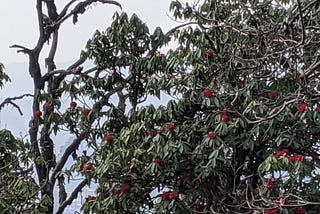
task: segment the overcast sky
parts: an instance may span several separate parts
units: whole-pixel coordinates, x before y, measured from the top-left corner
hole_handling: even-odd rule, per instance
[[[22,54],[17,54],[15,50],[9,48],[10,45],[17,44],[24,45],[31,48],[35,45],[38,33],[35,4],[36,0],[4,0],[0,8],[0,18],[1,16],[0,27],[1,36],[0,45],[0,62],[7,64],[15,62],[27,62],[27,57]],[[115,6],[98,4],[97,6],[90,8],[87,12],[79,17],[79,22],[74,26],[70,20],[61,27],[60,36],[60,44],[56,57],[57,62],[74,61],[79,55],[80,51],[96,29],[104,30],[110,23],[111,17],[116,10],[120,10]],[[144,21],[147,23],[151,31],[157,26],[162,26],[166,31],[176,24],[168,16],[170,0],[118,0],[122,5],[124,10],[130,14],[135,13]],[[59,12],[62,7],[68,0],[55,0],[58,6]]]

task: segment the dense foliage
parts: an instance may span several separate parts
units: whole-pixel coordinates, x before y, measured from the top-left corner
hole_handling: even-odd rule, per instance
[[[41,77],[48,86],[48,90],[39,85],[35,93],[36,106],[30,132],[33,151],[36,156],[33,160],[37,167],[42,196],[40,202],[46,196],[53,197],[51,191],[58,180],[60,191],[60,214],[86,184],[98,183],[96,194],[88,196],[82,208],[85,213],[281,213],[318,213],[320,204],[319,140],[320,120],[319,72],[320,64],[319,37],[320,1],[254,1],[248,0],[226,1],[205,0],[201,2],[189,4],[173,0],[170,7],[173,18],[183,23],[165,34],[159,26],[151,33],[146,24],[134,14],[130,17],[125,13],[115,13],[111,26],[103,32],[97,31],[81,55],[81,59],[64,71],[58,70],[54,67]],[[51,135],[60,133],[65,129],[75,138],[59,160],[55,160]],[[77,174],[82,175],[84,179],[68,198],[63,183]],[[94,60],[95,67],[86,70],[80,66],[87,59]],[[74,165],[70,168],[62,168],[70,155],[74,158]],[[66,109],[60,106],[65,96],[71,105]],[[87,143],[88,150],[78,151],[80,143]],[[36,133],[41,133],[40,140],[31,136]],[[150,104],[154,97],[160,100]],[[172,48],[166,52],[162,51],[165,47]],[[167,95],[172,98],[168,101],[164,99]],[[41,148],[37,150],[38,141]]]

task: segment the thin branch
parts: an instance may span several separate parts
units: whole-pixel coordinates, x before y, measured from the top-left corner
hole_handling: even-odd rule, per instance
[[[14,106],[19,112],[22,117],[23,114],[19,106],[12,101],[14,100],[23,99],[25,97],[33,97],[33,95],[29,94],[23,94],[23,95],[15,97],[10,98],[6,98],[0,105],[0,112],[2,108],[6,105],[10,104]]]
[[[303,44],[304,46],[305,42],[305,30],[303,18],[303,14],[300,0],[297,0],[297,1],[299,12],[300,21],[302,30],[302,35],[301,44]]]
[[[59,15],[58,20],[64,17],[66,14],[71,5],[77,1],[78,0],[72,0],[67,4],[65,6]]]
[[[17,50],[17,53],[21,53],[19,52],[26,54],[31,54],[32,50],[21,45],[19,45],[15,44],[9,47],[10,48],[18,48],[22,50]]]
[[[55,69],[56,67],[54,61],[54,57],[57,49],[58,41],[58,30],[55,30],[53,34],[53,37],[50,51],[47,58],[45,59],[45,63],[48,68],[48,72],[49,72]]]
[[[72,203],[74,199],[76,199],[79,192],[81,192],[84,186],[88,183],[87,179],[84,180],[80,183],[79,184],[74,190],[71,194],[69,198],[64,201],[59,207],[56,213],[57,214],[63,214],[64,211],[66,207]]]
[[[285,101],[282,105],[278,111],[271,115],[263,118],[259,117],[257,117],[257,120],[251,120],[246,117],[242,114],[236,111],[228,110],[229,112],[233,112],[237,113],[240,117],[244,118],[248,124],[258,124],[265,121],[270,120],[274,118],[280,114],[285,108],[286,107],[290,104],[296,102],[298,98],[294,98],[296,99],[293,99],[289,101]]]
[[[92,3],[99,2],[103,4],[112,4],[118,6],[121,10],[122,8],[122,6],[118,2],[110,0],[86,0],[88,1],[81,2],[77,4],[71,12],[63,17],[61,17],[57,24],[61,24],[62,23],[72,16],[73,16],[73,22],[75,25],[78,20],[78,16],[79,14],[83,14],[86,10],[86,7],[92,4]],[[70,7],[70,6],[71,5],[67,6]],[[68,9],[67,7],[66,10]]]
[[[39,39],[37,45],[35,49],[40,50],[41,50],[42,46],[45,41],[44,42],[45,38],[44,26],[43,19],[42,4],[42,0],[37,0],[37,6],[36,4],[37,12],[38,21],[39,31],[40,34]]]
[[[50,180],[52,184],[53,187],[56,179],[57,178],[55,178],[58,173],[59,172],[61,171],[69,157],[73,152],[74,151],[78,148],[81,142],[85,139],[88,134],[87,132],[82,132],[77,138],[73,140],[73,141],[66,149],[59,161],[56,165],[52,173]]]

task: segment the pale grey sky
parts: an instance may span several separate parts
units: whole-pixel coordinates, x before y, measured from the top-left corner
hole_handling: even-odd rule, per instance
[[[1,35],[0,44],[0,62],[7,64],[15,62],[27,62],[27,57],[22,54],[17,54],[16,50],[8,48],[11,44],[17,44],[24,45],[28,47],[33,47],[36,42],[38,31],[35,4],[36,0],[5,0],[0,7],[0,31]],[[112,5],[105,5],[100,4],[89,9],[85,14],[80,16],[77,25],[72,25],[71,19],[61,27],[60,36],[60,45],[56,57],[57,62],[64,62],[77,59],[79,55],[80,51],[96,29],[104,30],[110,24],[112,15],[118,8]],[[151,31],[157,26],[162,26],[166,31],[177,24],[171,20],[168,16],[170,0],[117,0],[122,4],[123,10],[130,14],[135,13],[144,21],[147,23]],[[59,9],[69,0],[56,0]]]

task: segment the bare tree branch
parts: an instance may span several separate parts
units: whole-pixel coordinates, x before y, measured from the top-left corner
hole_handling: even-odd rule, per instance
[[[61,24],[62,23],[72,16],[73,16],[73,22],[75,25],[78,20],[78,16],[79,14],[83,14],[86,10],[86,7],[92,4],[92,3],[99,2],[103,4],[112,4],[118,6],[121,10],[122,8],[122,6],[118,2],[110,0],[86,0],[88,1],[81,2],[77,4],[71,12],[63,17],[61,17],[57,23],[57,24]],[[71,3],[66,9],[66,10],[70,7]],[[64,10],[63,12],[65,12]]]
[[[63,214],[64,211],[67,206],[71,204],[74,199],[77,198],[78,193],[82,191],[83,187],[88,183],[87,179],[84,180],[80,183],[79,184],[74,190],[71,194],[69,198],[64,201],[59,207],[56,213],[57,214]]]
[[[20,107],[12,101],[14,100],[23,99],[25,97],[33,97],[33,95],[29,94],[25,94],[20,96],[10,98],[6,98],[0,105],[0,112],[2,108],[6,105],[10,104],[14,106],[19,112],[22,117],[23,114]]]
[[[19,52],[26,54],[30,54],[32,52],[31,49],[25,47],[21,45],[13,44],[15,45],[10,46],[10,48],[18,48],[22,50],[17,50],[18,53],[21,53]]]

